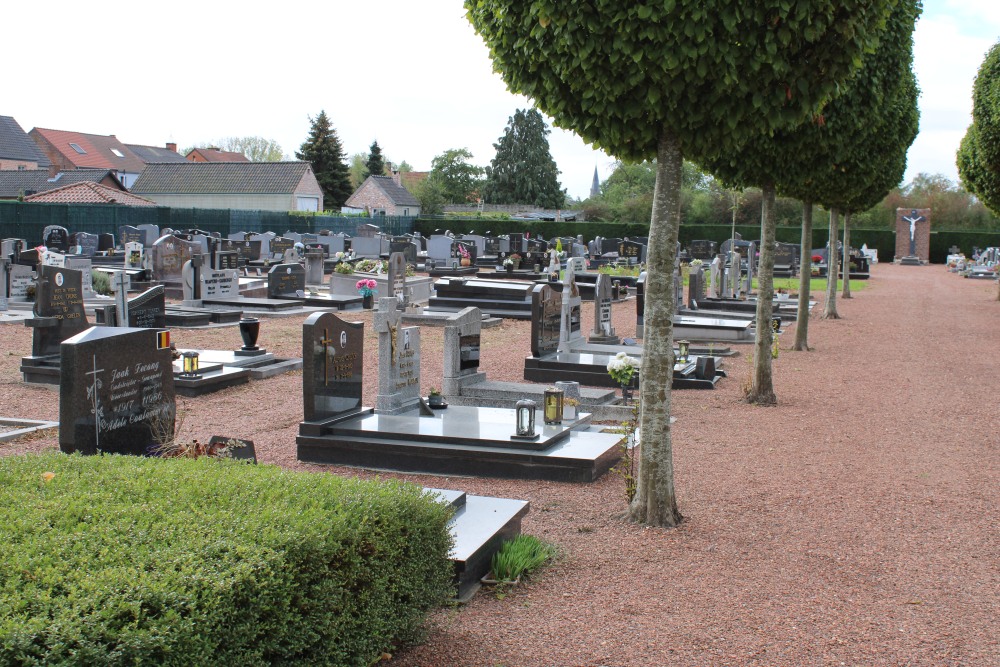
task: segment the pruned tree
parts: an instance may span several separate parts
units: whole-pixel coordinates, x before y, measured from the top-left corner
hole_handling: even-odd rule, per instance
[[[216,148],[227,152],[242,153],[250,162],[274,162],[286,160],[283,149],[276,141],[257,136],[247,136],[245,137],[228,137],[212,142],[202,142],[187,148],[181,152],[184,156],[196,148]]]
[[[512,91],[526,95],[558,124],[620,159],[635,161],[656,158],[657,174],[649,236],[645,339],[640,391],[642,440],[637,491],[628,511],[632,520],[669,527],[681,521],[675,494],[669,414],[673,362],[674,268],[679,227],[682,161],[686,155],[697,162],[736,149],[745,138],[803,121],[818,109],[858,67],[861,54],[877,45],[878,31],[893,0],[772,0],[735,4],[726,0],[681,0],[651,4],[613,0],[567,3],[553,0],[465,0],[469,18],[488,46],[496,68]]]
[[[957,164],[961,180],[966,189],[974,194],[995,214],[1000,215],[1000,41],[987,54],[978,71],[973,90],[973,121],[961,143],[957,156]]]
[[[519,108],[509,120],[503,134],[493,146],[498,151],[486,170],[486,178],[482,193],[485,201],[497,204],[527,204],[548,208],[560,208],[564,205],[565,193],[561,188],[558,179],[559,172],[550,152],[547,136],[550,132],[541,114],[535,109],[523,110]]]
[[[385,175],[386,169],[385,161],[380,147],[376,141],[373,141],[369,149],[369,153],[366,165],[366,170],[368,175],[380,176]]]
[[[329,209],[339,209],[352,193],[348,166],[345,162],[345,154],[339,139],[323,109],[315,119],[310,118],[311,127],[308,137],[296,154],[297,159],[309,162],[323,192],[325,207]]]

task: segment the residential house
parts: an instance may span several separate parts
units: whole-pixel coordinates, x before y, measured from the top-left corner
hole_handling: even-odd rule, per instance
[[[366,211],[373,216],[420,216],[420,203],[413,195],[400,184],[400,172],[394,172],[392,176],[369,176],[353,194],[345,201],[345,208]]]
[[[0,170],[27,170],[48,169],[51,165],[50,160],[45,156],[12,116],[0,116]]]
[[[197,148],[190,150],[186,156],[186,160],[193,162],[249,162],[249,160],[244,154],[239,152],[223,151],[216,147],[209,147],[205,148]]]
[[[45,203],[76,204],[115,204],[129,206],[141,206],[150,207],[157,206],[155,202],[135,195],[121,189],[87,181],[82,181],[25,197],[24,202]]]
[[[178,153],[176,143],[166,143],[164,147],[139,145],[133,144],[127,144],[125,145],[145,163],[182,162],[186,162],[185,157]]]
[[[55,176],[50,176],[48,169],[35,169],[33,170],[7,171],[0,171],[0,200],[13,200],[62,187],[66,185],[81,182],[89,182],[96,183],[121,191],[126,191],[113,171],[106,169],[83,169],[57,173]]]
[[[134,183],[145,166],[145,162],[136,155],[113,135],[98,135],[40,128],[34,128],[28,134],[53,163],[52,171],[63,171],[82,168],[97,168],[114,170],[124,186],[129,189]]]
[[[131,189],[134,194],[153,200],[159,205],[172,207],[242,209],[281,211],[323,211],[323,193],[308,162],[186,162],[149,164]]]

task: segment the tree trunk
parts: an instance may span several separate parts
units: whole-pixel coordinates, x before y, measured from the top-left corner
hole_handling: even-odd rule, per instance
[[[836,245],[838,237],[838,209],[830,209],[827,262],[827,277],[826,304],[822,315],[823,319],[840,319],[836,307],[837,279],[839,261]]]
[[[774,254],[776,221],[774,213],[775,203],[775,188],[773,183],[762,186],[762,213],[760,259],[758,274],[758,285],[753,378],[747,401],[759,405],[773,405],[777,403],[773,389],[772,366],[772,347],[774,336],[771,323],[774,296],[773,281]],[[748,261],[753,262],[756,258],[751,257]]]
[[[671,389],[674,359],[673,348],[673,318],[676,308],[674,292],[674,268],[680,221],[680,205],[682,157],[677,137],[665,132],[658,141],[656,182],[648,242],[644,347],[640,379],[641,412],[640,416],[641,442],[636,494],[629,508],[629,516],[633,521],[667,527],[678,525],[682,518],[676,504],[670,423]]]
[[[800,247],[800,282],[799,286],[795,341],[792,349],[798,351],[809,351],[808,342],[809,302],[811,282],[811,272],[809,268],[811,264],[812,245],[813,207],[812,201],[803,201],[802,229]]]
[[[850,235],[849,226],[850,228],[851,214],[845,212],[844,219],[843,242],[843,258],[842,262],[843,284],[841,297],[845,299],[852,298],[849,282],[850,260],[850,248],[849,243]]]

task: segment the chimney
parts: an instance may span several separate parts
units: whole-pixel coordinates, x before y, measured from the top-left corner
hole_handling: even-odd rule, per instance
[[[400,171],[396,170],[392,170],[392,179],[396,185],[402,187]]]
[[[177,151],[177,144],[172,142],[167,142],[165,145],[166,149],[167,149],[176,153]]]

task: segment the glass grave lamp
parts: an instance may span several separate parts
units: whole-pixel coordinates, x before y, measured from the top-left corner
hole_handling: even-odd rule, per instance
[[[564,394],[563,390],[551,386],[544,391],[543,404],[543,419],[545,424],[561,424],[563,416],[563,408]]]
[[[201,377],[199,370],[199,353],[194,351],[186,351],[182,353],[182,371],[181,376],[187,378],[197,378]]]
[[[685,363],[688,361],[688,357],[690,348],[690,343],[686,340],[679,340],[677,344],[678,344],[678,350],[677,361],[680,363]]]
[[[515,410],[516,428],[515,434],[511,436],[512,439],[521,440],[535,440],[539,438],[539,434],[535,430],[535,413],[536,405],[535,401],[528,399],[521,399],[516,404]]]

